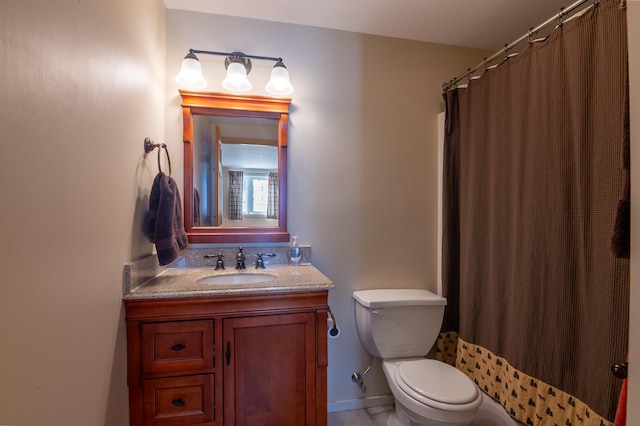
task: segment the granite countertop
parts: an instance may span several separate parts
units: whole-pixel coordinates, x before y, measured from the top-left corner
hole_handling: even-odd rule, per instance
[[[124,300],[162,298],[189,297],[257,293],[289,292],[300,291],[327,290],[334,287],[334,283],[310,264],[295,266],[274,264],[262,269],[248,268],[244,270],[226,269],[217,271],[212,267],[167,268],[141,285],[124,294]],[[224,275],[267,275],[270,281],[236,284],[210,284],[198,282],[205,278]]]

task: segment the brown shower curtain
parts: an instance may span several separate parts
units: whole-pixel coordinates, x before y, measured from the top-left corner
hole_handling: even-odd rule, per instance
[[[501,404],[517,420],[532,425],[607,424],[613,420],[621,383],[610,371],[612,364],[625,360],[628,342],[629,265],[626,259],[616,258],[609,252],[618,199],[622,190],[622,148],[628,133],[626,16],[618,1],[605,0],[553,31],[544,42],[537,42],[462,88],[447,91],[444,176],[443,287],[448,304],[438,350]]]

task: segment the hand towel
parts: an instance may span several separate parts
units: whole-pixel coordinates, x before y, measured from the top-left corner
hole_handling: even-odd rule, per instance
[[[181,198],[175,180],[162,172],[159,172],[154,181],[151,189],[147,227],[147,233],[150,240],[155,243],[159,264],[164,265],[168,264],[177,258],[179,251],[187,247],[188,242],[183,223],[182,214]]]

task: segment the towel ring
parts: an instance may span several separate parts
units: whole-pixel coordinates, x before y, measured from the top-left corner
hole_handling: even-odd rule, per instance
[[[162,172],[161,165],[161,152],[164,147],[166,155],[169,168],[169,177],[172,173],[171,163],[169,153],[167,147],[165,143],[159,144],[155,143],[154,141],[147,137],[144,141],[144,147],[145,153],[149,153],[155,149],[155,148],[159,148],[158,153],[157,159],[158,167],[159,172]]]
[[[158,160],[158,168],[159,172],[162,172],[161,165],[161,158],[160,160],[162,148],[165,151],[168,165],[169,169],[169,173],[168,174],[170,177],[172,173],[171,164],[169,153],[166,144],[162,143],[160,148],[158,151],[157,162]]]

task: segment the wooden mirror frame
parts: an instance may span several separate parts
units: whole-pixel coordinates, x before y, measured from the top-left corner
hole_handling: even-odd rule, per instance
[[[287,230],[287,163],[288,119],[290,98],[278,98],[254,95],[235,95],[220,93],[179,90],[182,100],[184,156],[184,226],[190,243],[247,243],[288,242],[290,236]],[[194,115],[200,115],[272,119],[278,122],[278,167],[279,203],[278,226],[270,227],[193,227],[194,185],[193,181],[194,165],[193,151]]]

